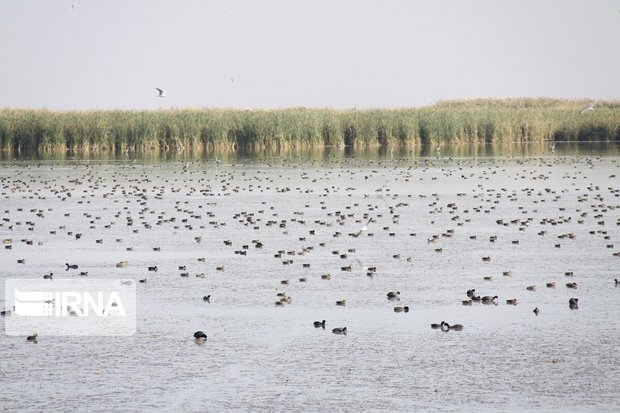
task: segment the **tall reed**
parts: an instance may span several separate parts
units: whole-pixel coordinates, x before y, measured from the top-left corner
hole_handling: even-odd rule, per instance
[[[441,101],[431,106],[421,108],[349,110],[296,108],[268,110],[197,109],[150,111],[103,111],[57,112],[42,110],[0,109],[0,148],[7,150],[65,151],[70,150],[92,151],[159,150],[189,150],[285,147],[412,145],[436,143],[495,142],[526,142],[550,140],[575,141],[620,141],[620,101],[598,101],[593,110],[582,112],[588,100],[524,99],[495,100]]]

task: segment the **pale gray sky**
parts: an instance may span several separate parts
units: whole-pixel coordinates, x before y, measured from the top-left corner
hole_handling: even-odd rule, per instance
[[[620,99],[620,0],[174,0],[0,0],[0,108],[97,109],[138,109],[223,107],[238,108],[278,108],[295,106],[347,108],[415,107],[430,104],[441,99],[540,96],[567,98]],[[166,98],[156,98],[155,86],[167,90]]]

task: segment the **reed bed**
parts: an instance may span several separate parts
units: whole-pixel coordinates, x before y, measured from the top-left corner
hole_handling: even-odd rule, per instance
[[[6,150],[67,151],[147,151],[152,150],[201,151],[215,149],[311,147],[338,146],[375,146],[468,143],[490,143],[556,141],[620,141],[620,101],[597,101],[594,110],[582,112],[592,101],[544,99],[485,100],[441,101],[434,105],[423,108],[348,110],[298,108],[250,111],[225,109],[140,111],[105,111],[57,112],[42,110],[0,109],[0,148]]]

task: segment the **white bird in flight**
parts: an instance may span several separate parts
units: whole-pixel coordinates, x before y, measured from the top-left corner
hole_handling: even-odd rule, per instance
[[[368,224],[370,224],[373,220],[372,216],[368,221],[358,232],[350,234],[352,236],[356,238],[358,237],[364,232],[368,230]]]
[[[74,1],[71,5],[71,9],[73,10],[80,5],[78,4],[80,3],[75,2]]]
[[[581,113],[582,114],[589,111],[593,111],[594,109],[594,105],[595,107],[596,103],[593,103],[582,110]]]
[[[380,193],[387,187],[388,182],[386,182],[383,186],[375,190],[375,192]]]
[[[154,88],[158,91],[158,93],[157,97],[166,97],[166,91],[162,89],[158,88]]]
[[[368,224],[370,224],[373,220],[372,216],[371,218],[369,218],[368,222],[359,230],[362,231],[367,231],[368,229]]]

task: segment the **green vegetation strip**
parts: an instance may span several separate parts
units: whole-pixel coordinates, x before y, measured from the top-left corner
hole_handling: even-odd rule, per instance
[[[0,109],[0,149],[9,150],[64,151],[68,149],[77,151],[174,150],[204,150],[213,149],[311,147],[339,146],[415,145],[437,143],[492,143],[553,141],[620,141],[620,101],[597,101],[592,110],[585,110],[593,101],[543,99],[511,99],[503,100],[442,101],[424,108],[347,110],[298,108],[265,110],[204,109],[198,110],[124,111],[87,111],[57,112],[42,110]]]

